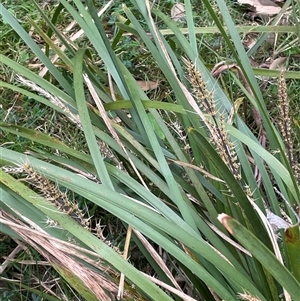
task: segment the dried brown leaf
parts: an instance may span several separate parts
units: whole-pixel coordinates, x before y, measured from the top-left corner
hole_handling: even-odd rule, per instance
[[[276,59],[270,64],[269,69],[274,70],[278,69],[282,69],[287,59],[287,57],[279,57]]]
[[[279,13],[281,9],[282,8],[270,0],[239,0],[237,1],[241,4],[247,4],[254,8],[256,14],[267,15],[275,15]]]
[[[184,4],[180,3],[178,3],[174,5],[171,10],[171,19],[174,21],[179,21],[183,19],[186,19],[186,13]]]
[[[137,82],[142,89],[143,91],[147,91],[152,90],[157,88],[159,84],[158,82],[150,81],[137,81]]]

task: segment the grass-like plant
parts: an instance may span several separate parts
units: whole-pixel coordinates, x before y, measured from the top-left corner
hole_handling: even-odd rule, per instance
[[[132,8],[123,6],[124,17],[116,21],[117,31],[113,38],[108,38],[92,1],[72,1],[60,0],[52,21],[36,6],[48,27],[48,32],[32,21],[33,28],[47,45],[44,53],[2,3],[0,9],[2,17],[22,39],[45,67],[41,76],[0,53],[0,62],[13,71],[20,85],[1,81],[2,88],[13,90],[48,106],[58,114],[64,115],[73,126],[84,133],[86,149],[76,150],[66,142],[20,124],[0,123],[0,130],[32,141],[36,148],[25,155],[1,145],[1,206],[0,223],[2,232],[31,246],[86,300],[113,300],[115,296],[128,300],[295,300],[299,300],[300,280],[298,257],[300,241],[298,218],[293,208],[300,205],[299,169],[293,155],[294,150],[284,74],[280,74],[279,99],[283,118],[278,128],[272,123],[254,73],[224,0],[217,0],[214,9],[209,1],[202,1],[215,23],[233,57],[239,75],[234,78],[251,105],[256,125],[251,128],[239,115],[236,104],[229,99],[199,57],[191,3],[185,0],[188,38],[174,21],[146,1],[132,1]],[[136,80],[116,55],[115,50],[124,32],[137,39],[161,72],[161,82],[172,91],[164,101],[149,99]],[[122,251],[104,237],[98,215],[103,209],[121,221],[127,230],[127,237]],[[62,10],[75,20],[85,37],[85,49],[54,26]],[[127,261],[131,239],[152,267],[151,273],[146,275]],[[175,49],[155,24],[154,17],[160,20],[176,39],[177,45]],[[45,299],[56,300],[60,299],[44,293]],[[252,30],[269,32],[268,26]],[[283,25],[271,28],[280,31]],[[214,12],[217,6],[222,15]],[[60,43],[54,43],[53,35]]]

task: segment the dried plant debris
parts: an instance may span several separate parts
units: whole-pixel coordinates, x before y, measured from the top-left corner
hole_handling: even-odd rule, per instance
[[[119,276],[118,272],[114,270],[103,261],[101,256],[94,252],[87,250],[44,233],[33,229],[23,222],[17,219],[12,215],[0,209],[0,212],[2,223],[6,224],[26,242],[39,252],[46,260],[49,264],[61,274],[67,276],[65,279],[70,283],[77,283],[76,287],[88,292],[86,295],[91,299],[88,300],[115,300],[114,296],[116,295],[118,288],[115,279]],[[87,263],[97,269],[92,269],[84,263]],[[124,296],[128,297],[128,291],[126,291]],[[46,291],[50,292],[48,286]]]
[[[184,4],[180,3],[177,3],[172,7],[171,12],[171,19],[174,21],[181,21],[186,19],[186,13]]]
[[[281,9],[281,7],[277,5],[277,4],[270,0],[239,0],[237,1],[241,4],[245,4],[249,5],[256,15],[275,15],[279,13]]]
[[[140,87],[141,87],[143,91],[155,90],[156,89],[159,87],[159,83],[157,80],[156,82],[152,81],[143,81],[139,80],[137,81],[136,81]]]
[[[121,254],[121,251],[117,247],[113,246],[111,242],[106,239],[103,234],[103,227],[100,223],[100,221],[93,221],[94,228],[91,227],[92,222],[91,217],[85,217],[90,215],[79,208],[78,203],[74,200],[71,201],[67,193],[60,190],[58,186],[48,179],[43,175],[33,169],[32,165],[25,163],[17,167],[7,166],[3,166],[2,169],[9,174],[25,176],[23,180],[30,184],[42,197],[57,207],[59,210],[68,215],[72,218],[87,230],[94,234],[108,245],[112,247],[115,251]],[[50,219],[46,219],[49,221],[49,226],[58,224]]]

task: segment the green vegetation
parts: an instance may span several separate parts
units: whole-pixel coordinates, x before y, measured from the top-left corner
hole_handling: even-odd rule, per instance
[[[299,46],[299,8],[287,0],[279,15],[267,26],[264,19],[244,19],[242,8],[231,1],[227,4],[224,0],[208,1],[185,1],[185,16],[175,22],[169,15],[175,1],[160,1],[153,6],[147,1],[125,1],[126,5],[115,4],[99,7],[90,0],[58,3],[46,2],[39,5],[34,2],[19,7],[12,0],[0,5],[1,25],[0,65],[3,70],[0,80],[1,117],[0,128],[0,250],[2,256],[0,270],[0,300],[114,300],[118,298],[124,300],[299,300],[300,281],[298,256],[300,247],[299,222],[300,193],[299,188],[299,154],[300,112],[297,102],[300,75],[297,50]],[[291,7],[288,26],[278,22],[287,7]],[[274,63],[279,55],[286,58],[269,68],[261,67],[271,58]],[[246,38],[252,47],[246,50]]]

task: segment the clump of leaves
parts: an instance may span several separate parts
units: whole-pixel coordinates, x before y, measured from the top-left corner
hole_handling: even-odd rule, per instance
[[[67,51],[57,46],[38,25],[32,22],[35,29],[57,56],[59,64],[55,64],[41,50],[6,9],[1,4],[1,14],[19,34],[47,69],[48,76],[42,77],[5,56],[1,56],[1,62],[21,76],[23,89],[2,81],[4,87],[17,91],[47,105],[59,114],[63,114],[84,134],[88,151],[84,152],[69,146],[67,142],[20,125],[1,123],[0,129],[25,138],[40,145],[55,149],[57,153],[40,152],[38,147],[26,155],[1,147],[2,163],[5,167],[1,169],[1,224],[5,233],[16,236],[39,251],[60,275],[87,300],[120,298],[142,300],[237,300],[241,298],[263,300],[298,299],[300,277],[297,267],[298,260],[299,232],[298,219],[291,208],[299,204],[300,194],[297,182],[297,172],[289,158],[290,147],[271,121],[252,68],[224,1],[217,0],[223,19],[216,15],[209,1],[203,1],[228,47],[242,76],[234,78],[252,106],[261,130],[256,136],[239,115],[236,108],[209,72],[198,55],[197,44],[190,1],[186,1],[186,17],[189,42],[176,23],[148,2],[132,1],[135,13],[124,5],[123,10],[125,21],[116,23],[117,32],[112,44],[116,45],[124,32],[131,34],[146,48],[170,89],[170,95],[163,101],[149,99],[134,77],[116,55],[91,1],[87,1],[87,8],[77,0],[72,5],[64,0],[60,0],[61,5],[77,23],[92,49],[81,48],[68,40],[40,10],[40,14]],[[82,198],[88,206],[103,209],[122,221],[128,230],[122,254],[107,244],[101,235],[94,235],[89,229],[80,209],[57,193],[55,185],[71,191]],[[127,261],[131,238],[152,267],[148,274],[143,274]],[[177,55],[155,25],[153,14],[172,31],[185,58]],[[267,214],[268,210],[279,218],[286,217],[288,225],[280,237],[274,231]],[[16,166],[24,171],[26,181],[19,181],[9,173]],[[170,122],[165,117],[176,113],[177,131],[170,130]],[[45,220],[52,220],[55,226],[45,227]],[[284,102],[284,90],[281,85],[281,98]],[[56,190],[55,201],[49,192]],[[288,129],[286,117],[282,124]],[[138,10],[142,25],[136,17]],[[280,205],[278,195],[284,201]],[[184,283],[184,291],[178,282]],[[181,143],[186,145],[187,154]]]

